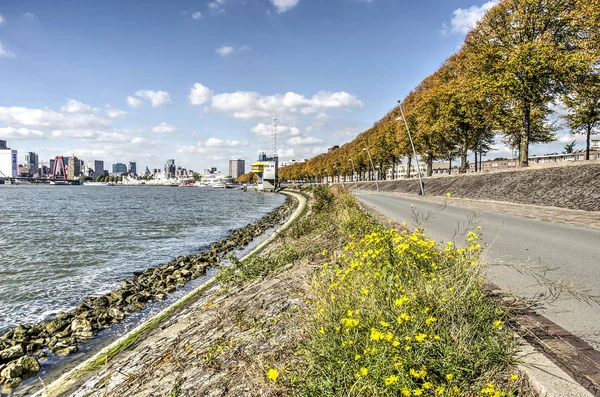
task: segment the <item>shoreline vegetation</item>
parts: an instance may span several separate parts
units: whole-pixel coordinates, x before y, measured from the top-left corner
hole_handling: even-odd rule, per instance
[[[343,187],[310,189],[310,209],[264,248],[242,260],[230,256],[230,265],[221,267],[212,284],[202,291],[200,296],[149,332],[125,353],[115,355],[67,391],[69,396],[152,396],[217,395],[288,396],[478,396],[509,397],[533,395],[517,370],[516,342],[510,324],[512,312],[502,301],[493,299],[485,288],[485,265],[482,261],[478,230],[470,231],[462,248],[449,243],[439,244],[425,236],[421,229],[411,230],[384,223],[367,213]]]
[[[242,228],[230,231],[229,235],[222,240],[211,243],[209,249],[196,254],[174,257],[170,262],[139,272],[134,272],[132,278],[121,281],[121,287],[101,296],[92,296],[85,298],[81,304],[71,311],[57,313],[53,319],[35,324],[17,326],[0,336],[0,389],[11,390],[19,386],[23,381],[36,375],[41,368],[39,361],[47,358],[50,354],[63,355],[78,353],[77,345],[92,338],[97,334],[124,319],[127,315],[141,310],[154,301],[162,301],[169,294],[185,286],[187,282],[205,275],[208,268],[217,266],[226,254],[246,246],[255,238],[284,221],[294,210],[298,204],[297,198],[286,196],[286,201],[281,205],[258,221]]]

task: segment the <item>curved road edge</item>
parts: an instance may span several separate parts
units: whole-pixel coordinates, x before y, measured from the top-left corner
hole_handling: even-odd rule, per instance
[[[33,397],[53,397],[62,395],[78,382],[81,377],[90,372],[101,368],[114,358],[117,354],[125,351],[131,346],[141,339],[150,331],[154,329],[200,295],[216,282],[213,277],[174,303],[146,321],[80,364],[34,394]],[[239,260],[243,261],[260,252],[277,238],[279,237],[280,233],[288,228],[301,216],[306,212],[308,199],[304,194],[298,192],[282,191],[280,193],[298,198],[298,206],[285,223],[271,234],[268,238]]]

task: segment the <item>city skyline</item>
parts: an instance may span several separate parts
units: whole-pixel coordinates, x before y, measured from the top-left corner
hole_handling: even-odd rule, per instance
[[[58,5],[36,0],[5,0],[0,7],[0,75],[9,76],[0,91],[0,139],[9,140],[19,153],[35,152],[47,160],[58,154],[72,154],[85,159],[101,159],[108,164],[136,159],[140,169],[160,167],[168,156],[194,170],[216,165],[225,170],[230,159],[255,160],[260,150],[270,151],[270,123],[273,110],[278,113],[278,153],[282,161],[310,158],[334,145],[342,145],[370,127],[461,45],[466,33],[495,2],[475,0],[453,0],[439,4],[432,0],[406,5],[390,0],[341,0],[322,2],[303,0],[270,0],[246,2],[237,0],[199,3],[195,1],[128,3],[105,0],[103,8],[88,2],[65,1]],[[565,143],[575,140],[582,146],[582,136],[571,137],[561,130],[556,143],[531,147],[534,155],[559,151]],[[500,142],[488,158],[509,156],[508,148]]]

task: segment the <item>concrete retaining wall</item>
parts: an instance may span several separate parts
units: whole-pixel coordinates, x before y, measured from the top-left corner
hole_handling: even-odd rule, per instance
[[[590,211],[600,211],[600,164],[588,164],[577,166],[519,170],[486,174],[465,174],[457,176],[423,178],[425,195],[443,196],[450,192],[452,196],[473,199],[504,201],[525,204],[560,207]],[[393,181],[379,181],[380,191],[418,194],[418,179]],[[375,182],[358,182],[358,190],[376,190]],[[345,184],[352,189],[355,184]]]

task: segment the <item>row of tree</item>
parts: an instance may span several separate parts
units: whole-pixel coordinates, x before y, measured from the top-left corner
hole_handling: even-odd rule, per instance
[[[359,174],[371,178],[370,170],[377,168],[378,178],[385,178],[384,171],[407,156],[409,173],[412,150],[407,129],[412,133],[416,152],[427,165],[427,174],[431,175],[433,161],[460,158],[460,172],[466,172],[468,152],[475,154],[475,168],[483,153],[490,151],[497,137],[510,147],[518,149],[520,166],[528,166],[529,146],[535,143],[546,143],[555,140],[556,122],[550,122],[549,117],[555,108],[566,108],[568,113],[562,116],[565,126],[575,133],[584,133],[587,138],[586,160],[589,158],[590,137],[600,123],[600,0],[500,0],[467,36],[461,49],[453,55],[434,73],[426,78],[398,105],[371,128],[337,150],[317,156],[304,163],[297,163],[280,169],[280,178],[286,180],[308,179],[329,176]],[[365,147],[368,147],[375,167],[371,167]]]

